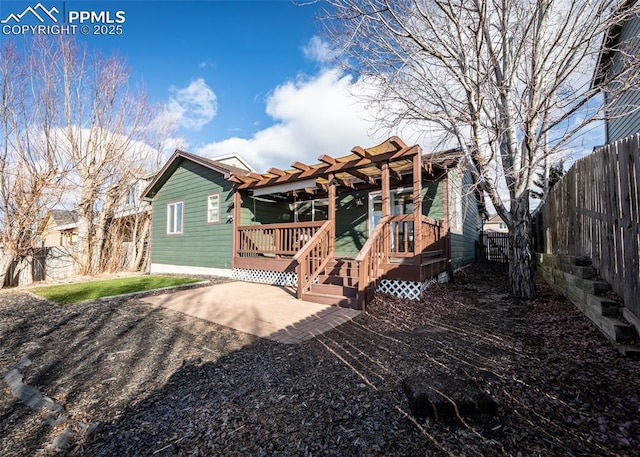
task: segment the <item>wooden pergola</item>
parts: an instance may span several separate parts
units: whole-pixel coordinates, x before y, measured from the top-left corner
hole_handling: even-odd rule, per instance
[[[419,255],[428,242],[423,236],[423,227],[426,233],[430,225],[440,227],[439,223],[422,215],[422,170],[432,174],[433,168],[430,162],[423,163],[422,148],[417,145],[409,146],[395,136],[372,148],[354,147],[349,155],[337,157],[322,154],[314,165],[295,161],[289,170],[271,168],[265,173],[252,173],[230,177],[235,189],[233,206],[234,236],[233,240],[234,266],[242,260],[236,254],[243,238],[239,232],[257,228],[240,226],[241,191],[253,191],[254,195],[301,193],[314,194],[318,191],[326,192],[328,199],[328,218],[324,223],[315,223],[313,234],[303,246],[275,248],[273,254],[282,253],[286,254],[295,253],[292,262],[298,274],[300,298],[305,287],[303,279],[311,277],[330,259],[334,257],[336,201],[336,193],[358,190],[380,190],[382,203],[381,218],[355,260],[361,265],[360,286],[363,290],[380,276],[379,265],[389,260],[391,247],[390,221],[396,224],[413,224],[412,253],[405,252],[405,257]],[[391,180],[408,184],[407,179],[411,180],[413,191],[413,213],[391,217]],[[288,224],[266,224],[261,227],[278,226],[292,228],[311,223],[292,223]],[[294,239],[289,233],[274,233],[273,238]]]

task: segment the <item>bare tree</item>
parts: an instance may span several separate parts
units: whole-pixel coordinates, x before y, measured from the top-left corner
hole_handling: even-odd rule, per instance
[[[30,281],[35,241],[47,210],[58,204],[64,193],[63,182],[66,172],[55,137],[56,103],[58,87],[53,80],[55,61],[40,62],[37,55],[27,55],[20,53],[12,43],[6,43],[0,50],[0,211],[2,231],[2,254],[0,258],[0,288],[3,284],[11,263],[17,263],[16,274],[20,283]]]
[[[590,85],[604,35],[637,11],[639,6],[629,5],[619,9],[617,0],[493,0],[329,0],[331,6],[325,19],[327,35],[343,52],[347,67],[376,89],[365,99],[380,110],[378,118],[382,126],[397,127],[407,123],[423,124],[426,131],[437,132],[443,142],[456,142],[464,152],[464,162],[509,229],[510,241],[510,277],[513,296],[528,298],[535,296],[532,257],[529,245],[531,221],[530,194],[539,169],[548,178],[548,164],[584,130],[585,126],[602,115],[601,107],[593,98],[599,89]],[[606,84],[620,89],[610,94],[612,99],[632,84],[638,65],[629,61],[625,67],[609,75]]]
[[[110,254],[104,251],[109,226],[114,217],[121,197],[116,190],[127,185],[129,179],[158,169],[163,141],[170,132],[169,125],[162,125],[156,120],[159,107],[149,103],[143,91],[130,85],[128,70],[120,56],[104,57],[76,44],[72,37],[39,37],[24,43],[19,49],[8,41],[2,49],[0,68],[0,120],[2,124],[0,134],[0,206],[3,234],[3,256],[0,260],[0,272],[4,273],[12,262],[32,254],[37,230],[47,211],[60,204],[77,208],[78,222],[78,243],[74,249],[79,273],[88,274],[99,272],[102,258]]]
[[[162,153],[149,145],[160,143],[158,137],[168,131],[156,129],[158,124],[153,122],[158,110],[147,99],[143,91],[130,86],[129,73],[122,58],[116,57],[105,58],[96,53],[92,54],[68,40],[61,40],[58,45],[60,73],[60,79],[63,83],[63,97],[60,101],[63,108],[63,132],[59,140],[65,145],[66,160],[75,167],[72,179],[76,181],[79,189],[78,220],[78,259],[81,274],[89,274],[99,272],[109,224],[114,215],[120,197],[115,193],[116,185],[137,175],[156,169]]]

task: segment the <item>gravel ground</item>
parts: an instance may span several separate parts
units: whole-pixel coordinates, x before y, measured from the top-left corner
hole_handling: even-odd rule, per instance
[[[25,355],[32,363],[21,371],[24,382],[63,407],[63,411],[33,410],[14,397],[6,382],[0,388],[0,456],[67,455],[96,456],[203,456],[207,455],[298,456],[551,455],[636,455],[640,445],[640,362],[623,359],[604,337],[570,304],[539,282],[539,298],[525,303],[508,298],[506,271],[480,264],[458,275],[456,283],[431,287],[419,303],[378,296],[365,315],[317,338],[298,345],[281,345],[131,299],[106,300],[63,306],[52,304],[21,291],[0,293],[0,372],[6,373]],[[402,380],[415,375],[469,378],[498,403],[498,414],[446,422],[413,418],[403,391]]]

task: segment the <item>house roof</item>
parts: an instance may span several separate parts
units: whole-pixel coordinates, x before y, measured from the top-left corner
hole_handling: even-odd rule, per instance
[[[283,189],[295,189],[295,184],[325,187],[328,183],[329,175],[333,175],[340,185],[353,188],[358,185],[376,185],[376,181],[381,179],[383,163],[388,163],[391,176],[398,180],[404,175],[413,173],[413,157],[423,152],[419,145],[408,146],[399,138],[394,136],[375,146],[366,149],[358,146],[354,147],[349,155],[335,158],[327,155],[321,155],[318,159],[319,163],[309,165],[297,161],[292,164],[292,169],[286,170],[271,168],[265,173],[247,173],[241,176],[234,175],[229,179],[236,183],[236,189],[262,189],[269,188],[279,191]],[[427,172],[431,173],[435,170],[448,168],[457,164],[462,155],[461,151],[458,149],[423,155],[422,166]]]
[[[592,87],[602,86],[605,80],[607,74],[613,62],[614,57],[617,51],[616,47],[619,43],[620,36],[622,29],[631,16],[631,13],[626,20],[618,22],[610,28],[604,36],[597,64],[595,68],[592,80]],[[621,12],[629,11],[636,4],[638,0],[625,0],[613,14],[618,14]]]
[[[142,194],[141,198],[147,200],[153,198],[157,192],[164,184],[172,174],[179,166],[184,159],[200,165],[208,169],[218,172],[228,179],[232,176],[242,176],[250,172],[249,171],[222,162],[206,158],[201,156],[177,149],[167,162],[159,171],[154,178],[149,184]]]
[[[72,230],[77,228],[77,212],[74,210],[51,209],[41,223],[38,230],[38,234],[42,233],[46,230],[50,230],[52,229],[57,231]]]
[[[243,168],[250,172],[254,172],[255,171],[251,165],[236,153],[232,153],[234,154],[229,154],[221,156],[217,156],[210,159],[211,160],[225,164],[232,164],[234,161],[242,166],[236,168],[244,169]]]
[[[77,224],[77,212],[72,210],[58,210],[54,209],[49,212],[49,216],[53,221],[54,225],[56,229],[61,229],[68,228]]]
[[[488,224],[495,223],[503,223],[503,221],[501,217],[497,214],[492,214],[485,223],[490,223]]]

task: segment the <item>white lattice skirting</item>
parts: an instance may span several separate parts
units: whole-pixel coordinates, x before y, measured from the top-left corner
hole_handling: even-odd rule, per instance
[[[239,268],[234,268],[232,272],[232,278],[243,281],[261,283],[282,286],[291,286],[293,287],[297,286],[297,273],[293,272],[280,272],[264,270],[247,269]]]
[[[398,280],[394,280],[382,279],[378,285],[377,292],[384,293],[399,298],[414,300],[419,300],[424,291],[430,286],[438,281],[434,278],[422,282]]]

